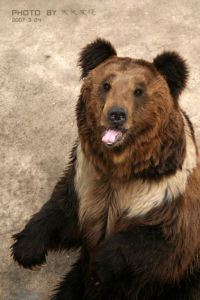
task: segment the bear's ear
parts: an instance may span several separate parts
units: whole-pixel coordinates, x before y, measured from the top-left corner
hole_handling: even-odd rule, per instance
[[[117,55],[116,51],[109,41],[99,38],[98,37],[95,41],[89,44],[81,51],[80,56],[78,63],[78,64],[82,69],[82,73],[81,78],[83,78],[87,76],[90,71],[96,67],[101,63],[111,56]]]
[[[163,52],[163,53],[157,56],[153,61],[154,65],[157,69],[165,78],[168,84],[172,97],[177,101],[178,97],[184,88],[185,88],[188,76],[188,69],[186,64],[183,58],[179,56],[180,55],[175,52]]]

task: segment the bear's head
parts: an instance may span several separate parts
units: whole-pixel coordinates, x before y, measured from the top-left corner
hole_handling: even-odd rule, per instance
[[[164,175],[173,173],[182,166],[185,153],[185,144],[184,125],[182,113],[178,103],[179,96],[186,84],[188,71],[184,61],[176,52],[165,52],[157,56],[152,63],[141,59],[135,59],[127,57],[118,57],[116,51],[110,42],[99,38],[84,48],[80,54],[79,65],[81,66],[83,83],[77,107],[77,121],[82,148],[86,156],[95,166],[99,173],[110,178],[117,178],[121,180],[129,180],[134,177],[151,178],[160,178]]]

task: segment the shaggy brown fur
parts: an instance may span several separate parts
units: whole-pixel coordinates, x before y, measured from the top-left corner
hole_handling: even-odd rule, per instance
[[[125,214],[129,218],[144,215],[150,211],[151,209],[161,205],[165,198],[170,202],[178,197],[185,192],[188,177],[196,166],[196,149],[192,139],[189,126],[186,121],[185,127],[187,146],[187,154],[181,170],[177,170],[176,174],[169,177],[160,178],[159,182],[149,181],[144,181],[140,179],[133,179],[129,181],[120,183],[120,184],[108,176],[101,175],[96,170],[93,164],[86,157],[82,151],[81,146],[78,147],[76,168],[75,185],[78,193],[81,199],[79,209],[79,215],[80,223],[83,229],[84,235],[87,240],[93,247],[103,239],[115,231],[115,225],[119,217]]]

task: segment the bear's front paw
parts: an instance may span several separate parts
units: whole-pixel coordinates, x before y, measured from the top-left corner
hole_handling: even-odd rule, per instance
[[[44,247],[37,239],[35,240],[30,239],[25,233],[21,232],[13,236],[15,242],[11,247],[13,259],[18,262],[19,265],[25,267],[23,268],[28,268],[35,271],[40,270],[40,267],[42,267],[46,265],[46,257],[45,259],[46,253]]]
[[[110,282],[114,280],[118,280],[125,275],[125,274],[128,270],[127,264],[123,255],[121,252],[120,248],[114,249],[107,249],[107,247],[102,247],[98,252],[93,263],[93,276],[96,282],[96,285],[105,284]]]

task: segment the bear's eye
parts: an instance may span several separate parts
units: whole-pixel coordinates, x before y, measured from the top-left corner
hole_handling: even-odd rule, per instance
[[[137,88],[136,90],[135,88],[134,95],[137,96],[141,96],[143,94],[143,90],[141,88]]]
[[[105,84],[104,82],[103,88],[104,86],[104,90],[109,91],[111,87],[111,85],[110,84],[106,82]]]

